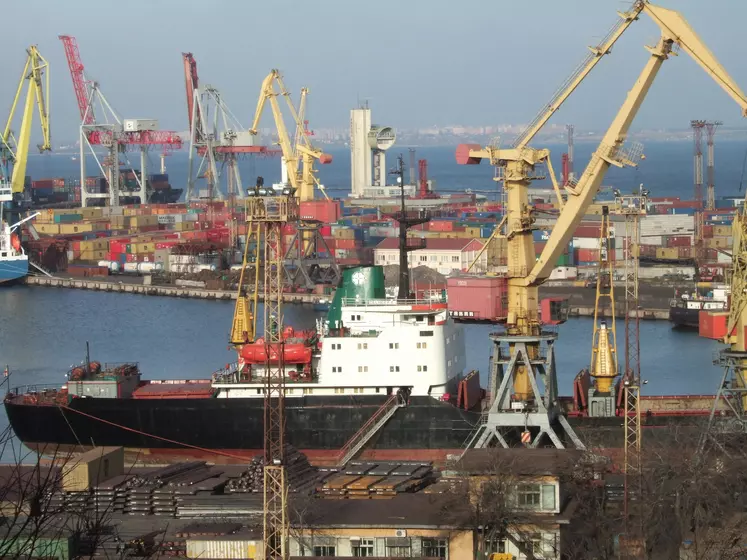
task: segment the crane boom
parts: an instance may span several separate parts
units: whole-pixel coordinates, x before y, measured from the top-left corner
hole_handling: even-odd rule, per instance
[[[589,47],[590,52],[586,58],[566,80],[556,92],[551,100],[535,117],[531,122],[514,141],[513,147],[520,148],[528,145],[537,133],[575,90],[594,68],[603,57],[611,52],[612,47],[633,22],[636,21],[645,4],[645,0],[637,0],[628,12],[619,12],[620,19],[605,36],[596,47]]]
[[[27,50],[27,59],[14,98],[1,140],[2,144],[3,159],[13,164],[11,176],[11,186],[13,194],[23,192],[24,188],[25,178],[33,119],[33,105],[37,106],[42,133],[42,142],[38,146],[40,152],[51,151],[51,145],[48,98],[49,92],[49,66],[47,61],[39,52],[36,46],[30,46]],[[28,88],[26,94],[18,136],[16,137],[11,128],[24,86],[28,81]]]
[[[747,98],[680,13],[650,4],[645,4],[643,10],[660,26],[661,38],[657,47],[647,47],[651,53],[650,59],[594,154],[576,186],[567,186],[568,199],[542,253],[526,279],[526,285],[536,285],[548,278],[560,253],[568,243],[574,231],[597,192],[610,165],[635,165],[634,154],[625,152],[622,147],[629,128],[662,63],[671,53],[673,45],[677,44],[695,60],[740,106],[743,116],[747,116]]]
[[[303,133],[304,126],[298,112],[290,99],[290,95],[284,84],[281,74],[277,69],[273,69],[263,81],[250,133],[257,135],[261,117],[268,100],[271,108],[289,180],[300,201],[314,200],[314,186],[320,186],[313,167],[315,159],[324,164],[331,163],[332,157],[313,147],[307,135]],[[292,144],[277,98],[282,95],[286,100],[289,110],[296,125],[296,135]],[[274,90],[277,82],[279,91]],[[305,87],[301,95],[305,97]],[[325,197],[328,198],[326,192],[322,191]],[[299,139],[299,126],[301,131]]]

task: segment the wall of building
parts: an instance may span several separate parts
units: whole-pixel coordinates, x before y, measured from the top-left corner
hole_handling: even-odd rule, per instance
[[[347,557],[353,556],[354,547],[373,545],[373,557],[401,556],[387,546],[387,543],[409,544],[410,553],[407,557],[421,557],[428,542],[441,541],[446,547],[446,558],[457,560],[465,558],[474,558],[472,531],[456,530],[408,529],[393,528],[335,528],[300,531],[291,531],[290,555],[299,555],[314,556],[315,547],[333,547],[336,556]],[[305,548],[302,554],[301,548],[302,544]]]
[[[364,194],[364,189],[371,187],[372,168],[371,167],[371,151],[367,141],[367,135],[371,127],[371,112],[369,108],[351,109],[350,134],[351,158],[351,196],[356,197],[362,197]]]

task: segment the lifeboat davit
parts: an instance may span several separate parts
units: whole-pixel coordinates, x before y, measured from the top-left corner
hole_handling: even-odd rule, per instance
[[[293,343],[291,344],[284,344],[284,350],[283,355],[285,364],[307,364],[311,362],[312,356],[312,349],[304,344],[300,343]],[[241,355],[245,363],[250,364],[263,364],[267,363],[267,350],[265,344],[258,340],[256,343],[244,345],[241,350]],[[278,364],[278,355],[277,346],[270,347],[270,363],[274,364]]]

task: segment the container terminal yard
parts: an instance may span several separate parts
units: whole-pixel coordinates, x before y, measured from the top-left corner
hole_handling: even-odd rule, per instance
[[[374,124],[368,105],[350,110],[350,197],[330,198],[317,169],[335,162],[315,144],[308,122],[305,87],[296,102],[275,68],[262,81],[251,126],[240,124],[216,87],[201,83],[195,54],[182,53],[189,138],[159,128],[157,119],[122,118],[103,94],[105,86],[86,74],[76,37],[60,35],[80,115],[80,178],[26,176],[35,104],[41,121],[42,151],[50,150],[49,62],[31,46],[0,149],[0,285],[12,291],[45,286],[232,301],[233,316],[224,318],[230,359],[197,377],[154,379],[138,364],[137,347],[130,361],[113,363],[85,340],[68,341],[87,350],[80,364],[56,364],[65,382],[44,386],[23,380],[24,363],[5,366],[7,428],[3,436],[1,556],[32,558],[126,557],[265,558],[315,557],[548,559],[603,558],[737,558],[744,554],[747,321],[747,216],[743,198],[715,195],[714,139],[721,121],[693,120],[694,198],[654,197],[645,183],[601,192],[609,168],[636,167],[645,156],[641,145],[626,140],[631,126],[663,63],[678,53],[691,57],[747,117],[747,97],[680,12],[636,0],[511,144],[460,144],[453,154],[458,165],[490,164],[501,197],[495,202],[470,192],[439,194],[425,160],[394,153],[396,128]],[[573,125],[559,178],[537,135],[634,22],[650,20],[661,32],[637,78],[583,170],[574,160]],[[711,394],[649,394],[641,352],[641,322],[660,318],[719,342]],[[555,343],[572,315],[589,315],[588,361],[568,386],[559,382]],[[488,324],[490,358],[481,371],[468,368],[466,328]],[[272,185],[261,176],[241,177],[239,160],[276,156],[282,179]],[[164,155],[183,146],[188,150],[188,183],[171,186]],[[320,313],[313,326],[292,324],[286,313],[294,303],[312,304]],[[258,128],[264,113],[270,113],[278,142],[262,144]],[[147,170],[147,150],[162,151],[159,174]],[[94,159],[101,175],[86,176],[88,159]],[[145,309],[156,300],[131,298]],[[18,135],[9,131],[19,111]]]

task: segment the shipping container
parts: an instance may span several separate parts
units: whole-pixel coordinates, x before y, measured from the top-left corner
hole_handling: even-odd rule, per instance
[[[678,248],[657,248],[656,253],[656,258],[664,260],[675,260],[679,258],[679,253]]]
[[[300,203],[299,212],[299,216],[301,220],[317,221],[326,224],[331,224],[337,222],[340,218],[341,214],[339,201],[331,200],[317,200],[313,201],[305,201]]]
[[[699,311],[699,336],[717,340],[723,340],[726,334],[729,312],[718,312],[703,310]]]
[[[677,247],[688,247],[692,246],[692,236],[686,235],[674,235],[666,237],[666,245],[668,248]]]
[[[257,558],[258,550],[261,550],[261,539],[257,537],[246,539],[242,539],[236,535],[232,535],[211,539],[187,539],[186,544],[187,549],[186,554],[186,558],[197,559],[201,559],[205,558],[226,560],[253,559]]]
[[[124,474],[124,449],[120,447],[96,447],[77,457],[73,463],[62,470],[62,486],[65,491],[72,492],[86,491],[99,483],[110,478]]]
[[[498,322],[505,319],[507,310],[507,286],[505,277],[473,276],[456,276],[447,278],[448,306],[450,315],[458,320]]]

